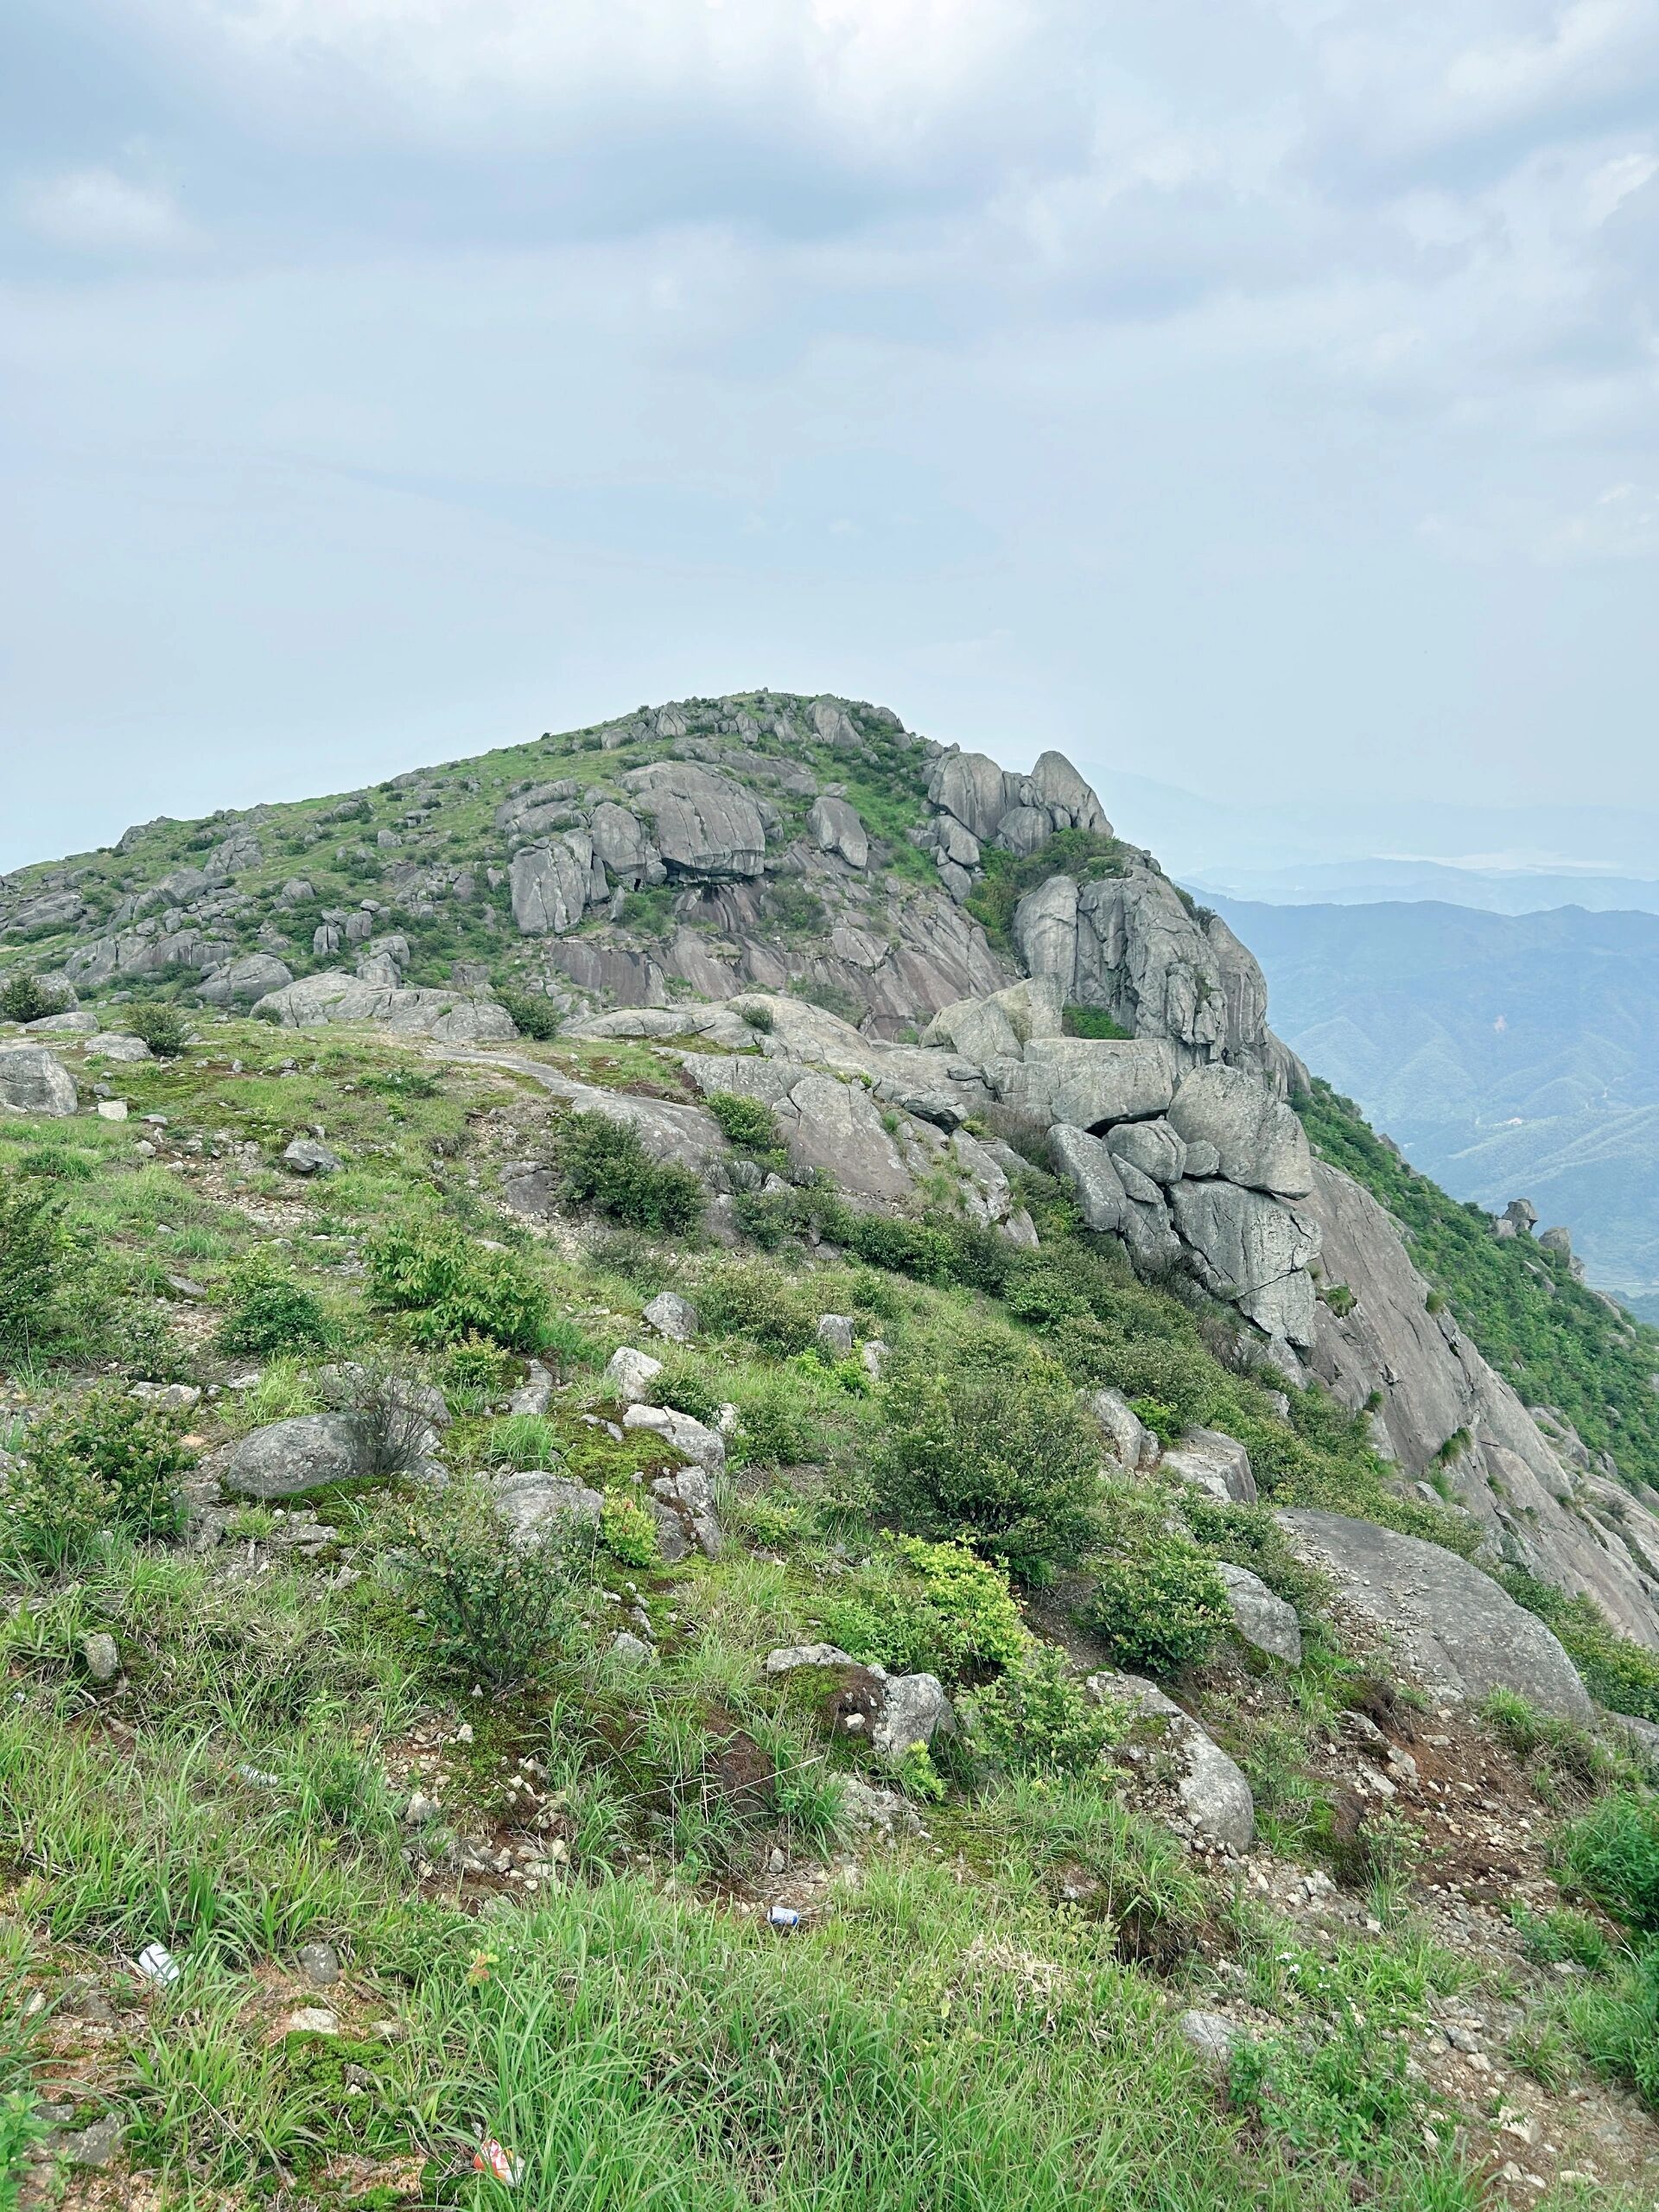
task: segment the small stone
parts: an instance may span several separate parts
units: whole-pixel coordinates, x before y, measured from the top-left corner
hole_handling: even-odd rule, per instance
[[[855,1325],[851,1317],[835,1313],[826,1313],[818,1317],[816,1333],[817,1345],[827,1356],[838,1360],[851,1357],[855,1344]]]
[[[315,2005],[298,2008],[288,2019],[286,2029],[287,2033],[311,2034],[333,2037],[340,2033],[337,2015],[327,2006]]]
[[[628,1630],[621,1630],[613,1638],[609,1648],[612,1656],[630,1665],[646,1663],[653,1658],[651,1648],[642,1638]]]
[[[405,1808],[403,1816],[404,1825],[412,1827],[425,1826],[438,1818],[442,1808],[436,1800],[417,1791],[412,1794]]]
[[[327,1986],[339,1980],[341,1970],[340,1961],[334,1947],[324,1942],[314,1942],[302,1947],[297,1955],[298,1965],[306,1980],[316,1987]]]
[[[114,1680],[120,1669],[119,1655],[114,1637],[106,1631],[96,1631],[83,1637],[81,1648],[89,1675],[95,1684],[105,1685]]]
[[[181,1383],[162,1384],[141,1381],[130,1386],[127,1395],[135,1400],[161,1410],[181,1412],[191,1410],[200,1402],[202,1394],[198,1387]]]
[[[99,1117],[111,1122],[123,1122],[127,1120],[129,1110],[126,1102],[111,1098],[99,1100],[96,1109]]]
[[[282,1155],[283,1163],[291,1173],[302,1177],[332,1173],[340,1169],[341,1160],[328,1147],[313,1139],[301,1138],[291,1141]]]
[[[657,1295],[644,1307],[642,1318],[658,1334],[675,1342],[685,1343],[696,1335],[699,1324],[697,1310],[690,1301],[671,1291],[664,1291]]]
[[[76,2133],[68,2136],[62,2144],[62,2152],[71,2165],[98,2170],[108,2166],[118,2153],[124,2133],[124,2124],[118,2114],[111,2113]]]
[[[1236,2024],[1223,2015],[1195,2008],[1182,2013],[1176,2024],[1179,2033],[1205,2063],[1219,2072],[1230,2066],[1233,2052],[1243,2035]]]
[[[624,1345],[613,1352],[601,1376],[601,1385],[627,1406],[642,1402],[653,1380],[662,1372],[662,1363],[636,1348]]]
[[[780,1848],[773,1847],[768,1855],[767,1869],[770,1873],[775,1876],[782,1873],[785,1871],[787,1864],[785,1855]]]

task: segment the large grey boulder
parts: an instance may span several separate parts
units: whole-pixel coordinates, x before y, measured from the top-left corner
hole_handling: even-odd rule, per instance
[[[776,1648],[768,1653],[764,1663],[766,1675],[773,1676],[804,1669],[850,1667],[860,1663],[840,1648],[826,1642],[807,1645]]]
[[[252,1009],[254,1015],[288,1027],[306,1027],[340,1023],[375,1024],[397,1033],[428,1035],[450,1045],[510,1039],[518,1033],[507,1012],[493,999],[432,988],[390,988],[333,969],[302,979],[259,1000]]]
[[[955,818],[978,841],[989,841],[1006,810],[1018,801],[1020,778],[1009,776],[984,753],[947,753],[936,761],[929,774],[927,791],[934,805]]]
[[[1114,833],[1096,794],[1067,758],[1052,749],[1039,755],[1028,779],[1033,801],[1046,809],[1056,829],[1073,827],[1109,836]]]
[[[1131,1471],[1154,1465],[1158,1452],[1157,1440],[1141,1422],[1121,1392],[1103,1387],[1088,1397],[1088,1408],[1107,1443],[1112,1459],[1123,1469]]]
[[[1086,1687],[1097,1701],[1125,1705],[1135,1716],[1160,1731],[1175,1766],[1174,1789],[1180,1809],[1179,1821],[1198,1841],[1238,1855],[1248,1850],[1254,1835],[1254,1798],[1248,1781],[1235,1762],[1213,1740],[1203,1727],[1163,1692],[1141,1676],[1109,1672],[1089,1677]]]
[[[806,830],[823,852],[836,854],[855,869],[864,870],[868,863],[869,846],[868,836],[857,812],[845,799],[823,795],[815,800],[806,817]]]
[[[45,1046],[12,1046],[0,1048],[0,1109],[53,1117],[72,1116],[77,1109],[77,1093],[74,1080],[58,1057]]]
[[[698,1312],[692,1303],[674,1292],[664,1290],[652,1299],[643,1308],[642,1318],[658,1334],[676,1343],[686,1343],[695,1337],[699,1325]]]
[[[1396,1658],[1403,1673],[1428,1690],[1453,1700],[1480,1700],[1498,1688],[1514,1691],[1542,1713],[1579,1722],[1591,1721],[1596,1709],[1576,1669],[1554,1634],[1480,1569],[1436,1545],[1351,1517],[1306,1509],[1281,1510],[1275,1516],[1299,1554],[1332,1578],[1344,1608],[1371,1627]]]
[[[1127,1123],[1109,1131],[1104,1141],[1120,1166],[1129,1166],[1157,1185],[1168,1185],[1179,1180],[1186,1170],[1187,1147],[1183,1139],[1176,1134],[1169,1121],[1160,1117],[1145,1122]]]
[[[723,1471],[726,1459],[725,1440],[716,1430],[676,1409],[637,1403],[626,1407],[622,1421],[626,1430],[645,1430],[660,1435],[687,1459],[696,1463],[712,1475]]]
[[[929,1673],[893,1677],[885,1681],[881,1711],[872,1730],[870,1740],[878,1755],[897,1766],[915,1746],[930,1747],[937,1736],[951,1734],[955,1726],[954,1710],[939,1680]]]
[[[929,1047],[950,1046],[967,1059],[983,1066],[997,1061],[1019,1059],[1024,1048],[1006,1008],[995,998],[957,1001],[940,1010],[923,1031],[922,1044]]]
[[[1010,930],[1022,963],[1032,975],[1052,978],[1065,1001],[1071,998],[1077,963],[1078,887],[1075,879],[1057,873],[1026,895],[1017,904]]]
[[[694,762],[670,760],[633,771],[625,779],[639,811],[652,819],[658,849],[668,873],[710,877],[748,878],[762,874],[767,842],[762,817],[752,797],[737,783]]]
[[[1312,1156],[1304,1128],[1293,1109],[1275,1096],[1265,1080],[1245,1069],[1214,1065],[1194,1069],[1183,1078],[1169,1112],[1169,1125],[1185,1141],[1212,1143],[1217,1151],[1220,1175],[1233,1183],[1292,1198],[1306,1196],[1313,1187]]]
[[[641,1402],[662,1370],[662,1362],[634,1347],[625,1345],[613,1351],[601,1376],[601,1387],[613,1394],[625,1405]]]
[[[1026,1046],[1019,1077],[1002,1077],[1014,1096],[1031,1107],[1046,1109],[1049,1118],[1096,1133],[1114,1123],[1154,1118],[1167,1113],[1174,1096],[1178,1070],[1169,1045],[1156,1039],[1103,1040],[1034,1037]]]
[[[267,953],[255,953],[232,961],[210,973],[196,988],[197,995],[209,1004],[223,1007],[251,1006],[271,992],[283,988],[295,980],[291,969],[280,958]]]
[[[1055,1173],[1071,1184],[1084,1226],[1098,1234],[1114,1233],[1122,1228],[1128,1202],[1116,1162],[1105,1144],[1080,1128],[1060,1123],[1049,1129],[1048,1151]]]
[[[493,1499],[508,1528],[511,1541],[523,1546],[535,1545],[550,1538],[594,1538],[603,1508],[603,1496],[571,1478],[547,1471],[531,1471],[502,1477],[493,1485]]]
[[[612,876],[636,880],[649,873],[654,856],[643,826],[634,813],[610,801],[601,801],[594,809],[589,828],[594,852]]]
[[[154,1055],[150,1048],[141,1038],[123,1033],[105,1032],[94,1034],[88,1039],[85,1048],[89,1060],[95,1058],[121,1064],[139,1064],[152,1061]]]
[[[225,1488],[240,1495],[264,1500],[297,1496],[340,1482],[357,1479],[378,1471],[372,1440],[364,1421],[353,1414],[335,1412],[293,1417],[258,1428],[240,1440],[223,1478]]]
[[[1169,1474],[1211,1497],[1220,1503],[1255,1503],[1258,1492],[1248,1450],[1242,1443],[1224,1433],[1204,1427],[1187,1429],[1177,1446],[1166,1452],[1161,1465]]]
[[[1260,1192],[1224,1181],[1182,1181],[1173,1186],[1171,1202],[1175,1228],[1194,1257],[1200,1278],[1213,1294],[1230,1300],[1271,1338],[1282,1337],[1298,1346],[1313,1342],[1315,1299],[1310,1268],[1321,1247],[1319,1224],[1312,1216]]]
[[[573,831],[550,843],[524,848],[513,855],[509,870],[513,918],[521,935],[563,934],[581,924],[595,888],[594,853],[592,839],[584,832]]]
[[[1229,1562],[1217,1562],[1216,1571],[1224,1586],[1237,1633],[1254,1647],[1290,1666],[1300,1666],[1302,1653],[1301,1628],[1294,1608],[1274,1594],[1253,1572]]]
[[[339,1156],[326,1145],[314,1139],[300,1138],[291,1141],[282,1154],[283,1164],[292,1173],[302,1177],[329,1174],[339,1171],[342,1164]]]
[[[784,1141],[792,1166],[802,1172],[821,1169],[848,1194],[890,1203],[908,1196],[913,1180],[892,1134],[884,1127],[880,1107],[863,1085],[844,1083],[829,1075],[810,1074],[795,1084],[789,1092],[790,1115],[779,1116]]]

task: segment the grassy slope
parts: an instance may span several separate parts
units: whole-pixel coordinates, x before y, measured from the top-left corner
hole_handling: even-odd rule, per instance
[[[245,1508],[217,1553],[124,1543],[71,1574],[13,1566],[3,1650],[15,1694],[0,1716],[0,1845],[9,1877],[3,1961],[50,1997],[85,1973],[119,1993],[113,2030],[18,2018],[0,2064],[67,2088],[84,2121],[111,2101],[129,2117],[128,2161],[161,2177],[161,2202],[210,2206],[285,2182],[320,2205],[501,2201],[467,2169],[477,2132],[502,2137],[529,2163],[522,2202],[571,2206],[850,2208],[1327,2206],[1473,2207],[1481,2188],[1449,2151],[1422,2146],[1433,2098],[1401,2070],[1433,1998],[1470,1975],[1391,1907],[1389,1934],[1316,1944],[1208,1880],[1125,1800],[1122,1775],[952,1770],[928,1840],[859,1850],[859,1876],[810,1886],[836,1860],[829,1779],[854,1756],[754,1669],[758,1653],[847,1623],[845,1559],[869,1550],[868,1468],[884,1408],[809,1354],[780,1352],[777,1317],[834,1305],[897,1346],[997,1320],[1061,1344],[1067,1323],[1026,1283],[1024,1325],[976,1292],[823,1264],[801,1280],[787,1260],[759,1263],[775,1295],[700,1351],[745,1414],[724,1559],[639,1575],[601,1556],[600,1590],[640,1589],[659,1630],[659,1665],[630,1676],[584,1637],[558,1647],[531,1685],[482,1700],[440,1666],[401,1589],[405,1503],[394,1483],[324,1501],[331,1541],[309,1561],[283,1552],[269,1510]],[[551,1290],[577,1381],[556,1403],[550,1434],[589,1481],[626,1480],[620,1454],[579,1421],[597,1363],[664,1281],[697,1294],[715,1260],[624,1239],[575,1257],[509,1226],[490,1203],[493,1158],[522,1147],[520,1087],[475,1068],[426,1071],[384,1042],[336,1033],[283,1071],[285,1037],[226,1023],[182,1062],[124,1071],[133,1108],[168,1115],[172,1165],[142,1161],[136,1124],[0,1125],[0,1173],[59,1190],[84,1248],[71,1304],[106,1364],[221,1383],[238,1369],[203,1333],[251,1249],[277,1254],[359,1344],[391,1326],[365,1308],[358,1254],[378,1225],[437,1207],[517,1250]],[[1248,1431],[1271,1484],[1389,1511],[1352,1433],[1309,1401],[1291,1430],[1209,1357],[1185,1310],[1126,1283],[1096,1301],[1173,1389]],[[1306,1860],[1329,1843],[1330,1796],[1295,1774],[1316,1729],[1334,1727],[1352,1672],[1319,1637],[1295,1684],[1247,1680],[1246,1707],[1194,1678],[1256,1783],[1269,1835]],[[423,1733],[442,1772],[418,1771],[457,1829],[514,1832],[511,1775],[531,1758],[569,1874],[538,1894],[410,1869],[385,1777],[407,1784]],[[1262,2057],[1224,2099],[1171,2030],[1180,2005],[1243,1993],[1256,2012]],[[270,1358],[257,1389],[225,1391],[197,1416],[209,1439],[319,1402],[303,1363]],[[305,1989],[293,1954],[319,1938],[346,1954],[338,2041],[283,2031]],[[809,1885],[811,1932],[781,1943],[759,1921],[755,1869],[775,1844]],[[496,1465],[515,1438],[480,1391],[457,1386],[445,1451],[454,1466]],[[303,1186],[267,1165],[289,1134],[316,1119],[347,1158],[338,1177]],[[752,1801],[709,1788],[710,1763],[739,1729],[767,1753],[777,1778]],[[177,1989],[158,1994],[111,1967],[160,1938],[187,1962]],[[105,1694],[86,1683],[80,1641],[105,1628],[119,1641],[124,1677]],[[804,1429],[822,1473],[785,1483],[769,1460]],[[45,1400],[73,1365],[20,1370],[20,1396]],[[168,1274],[188,1274],[208,1300],[156,1302]],[[1243,1516],[1216,1548],[1255,1541],[1274,1573],[1266,1533]]]

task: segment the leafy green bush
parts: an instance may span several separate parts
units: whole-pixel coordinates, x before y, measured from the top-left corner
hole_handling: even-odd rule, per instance
[[[512,1688],[537,1680],[549,1666],[572,1656],[582,1641],[582,1594],[591,1573],[592,1541],[561,1531],[529,1543],[513,1539],[482,1485],[456,1483],[408,1518],[405,1568],[411,1599],[423,1618],[424,1640],[434,1668],[461,1687]]]
[[[798,1386],[788,1376],[779,1373],[734,1389],[734,1400],[739,1411],[739,1425],[730,1457],[735,1465],[791,1465],[810,1462],[819,1456],[820,1433],[810,1407]]]
[[[716,1336],[742,1335],[771,1351],[787,1356],[802,1353],[815,1341],[817,1313],[804,1287],[772,1268],[751,1262],[728,1262],[712,1271],[697,1290],[697,1306],[702,1329]]]
[[[219,1349],[228,1353],[259,1357],[323,1349],[334,1343],[338,1332],[316,1294],[296,1281],[269,1253],[258,1252],[242,1263],[233,1274],[229,1305],[215,1334]]]
[[[1080,1555],[1092,1532],[1101,1448],[1098,1435],[1055,1363],[1014,1339],[988,1333],[949,1344],[914,1344],[889,1362],[880,1397],[884,1434],[875,1471],[879,1501],[899,1522],[929,1536],[961,1541],[1007,1563],[1022,1579],[1042,1582]]]
[[[652,1512],[640,1498],[627,1491],[613,1491],[606,1495],[601,1514],[601,1539],[606,1549],[621,1564],[648,1570],[662,1563],[656,1522]]]
[[[103,1388],[54,1407],[29,1427],[24,1439],[21,1465],[10,1478],[4,1508],[13,1542],[23,1554],[55,1567],[86,1557],[104,1529],[120,1529],[139,1537],[175,1536],[184,1524],[184,1502],[178,1478],[196,1465],[195,1451],[182,1441],[182,1423],[177,1415],[133,1399],[119,1389]]]
[[[1195,1490],[1181,1499],[1181,1510],[1195,1542],[1207,1555],[1249,1568],[1306,1619],[1318,1611],[1329,1593],[1325,1579],[1299,1559],[1289,1546],[1270,1510],[1262,1505],[1220,1504]]]
[[[780,1143],[774,1110],[765,1101],[725,1091],[709,1093],[704,1103],[729,1141],[739,1147],[756,1154],[777,1151]]]
[[[1096,1769],[1118,1725],[1119,1715],[1109,1707],[1094,1703],[1059,1647],[1032,1639],[1004,1673],[964,1702],[964,1719],[969,1745],[976,1755],[1006,1771],[1082,1776]]]
[[[1560,1846],[1563,1865],[1571,1879],[1633,1930],[1643,1935],[1659,1935],[1659,1802],[1620,1789],[1608,1792],[1586,1815],[1563,1833]]]
[[[652,1381],[651,1395],[656,1404],[679,1411],[710,1427],[715,1422],[724,1395],[709,1363],[696,1354],[677,1348],[666,1353],[660,1373]]]
[[[987,846],[982,856],[984,874],[965,902],[967,912],[982,923],[993,943],[1006,950],[1012,948],[1011,928],[1014,913],[1021,896],[1055,874],[1066,874],[1084,880],[1127,873],[1125,849],[1117,839],[1092,831],[1064,829],[1033,853],[1019,856],[995,846]]]
[[[562,1195],[572,1205],[590,1205],[622,1224],[658,1235],[690,1236],[702,1225],[707,1196],[696,1173],[675,1163],[658,1163],[647,1152],[636,1128],[601,1113],[582,1111],[567,1115],[559,1129],[557,1162]]]
[[[498,1395],[511,1382],[515,1370],[514,1362],[499,1344],[486,1337],[471,1332],[448,1346],[436,1364],[437,1379],[446,1390],[493,1396]]]
[[[1062,1019],[1063,1033],[1069,1037],[1101,1040],[1126,1040],[1134,1033],[1121,1026],[1103,1008],[1077,1004],[1069,1004],[1064,1007]]]
[[[549,1293],[524,1261],[512,1252],[486,1250],[467,1238],[458,1229],[435,1218],[412,1217],[390,1225],[369,1240],[365,1252],[372,1302],[383,1310],[406,1314],[412,1340],[429,1346],[453,1344],[469,1336],[486,1338],[512,1351],[534,1353],[546,1340],[550,1317]]]
[[[738,1009],[741,1018],[746,1025],[760,1033],[772,1033],[774,1028],[774,1016],[771,1007],[763,1004],[754,1003],[741,1006]]]
[[[543,1042],[559,1034],[562,1018],[560,1009],[543,995],[505,987],[497,989],[496,998],[522,1035]]]
[[[0,1360],[42,1348],[53,1340],[61,1325],[58,1302],[66,1257],[60,1205],[51,1194],[28,1188],[20,1179],[0,1181]]]
[[[176,1058],[184,1053],[188,1042],[188,1026],[179,1008],[166,1001],[156,1001],[133,1005],[126,1010],[126,1022],[129,1032],[146,1044],[159,1058]]]
[[[1511,1597],[1548,1624],[1569,1654],[1594,1696],[1613,1711],[1659,1723],[1659,1655],[1618,1634],[1588,1595],[1571,1596],[1519,1567],[1504,1567],[1497,1577]]]
[[[62,994],[47,986],[38,976],[19,974],[10,976],[0,988],[0,1020],[19,1023],[27,1023],[43,1019],[60,1011],[65,1002]]]
[[[1097,1565],[1096,1580],[1082,1616],[1087,1626],[1107,1643],[1119,1665],[1166,1675],[1202,1660],[1232,1620],[1224,1589],[1211,1562],[1190,1541],[1162,1527],[1154,1504],[1136,1501],[1111,1513],[1110,1552]]]
[[[821,1612],[826,1636],[866,1664],[880,1664],[894,1674],[928,1670],[952,1681],[972,1671],[1011,1666],[1020,1658],[1028,1640],[1005,1576],[997,1567],[963,1546],[901,1536],[887,1540],[866,1568],[830,1586]]]

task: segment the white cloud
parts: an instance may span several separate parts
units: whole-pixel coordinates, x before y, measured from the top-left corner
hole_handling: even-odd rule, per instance
[[[194,233],[173,195],[163,188],[136,182],[105,167],[71,170],[28,184],[17,194],[18,212],[28,228],[53,246],[97,253],[167,252],[190,244]]]

